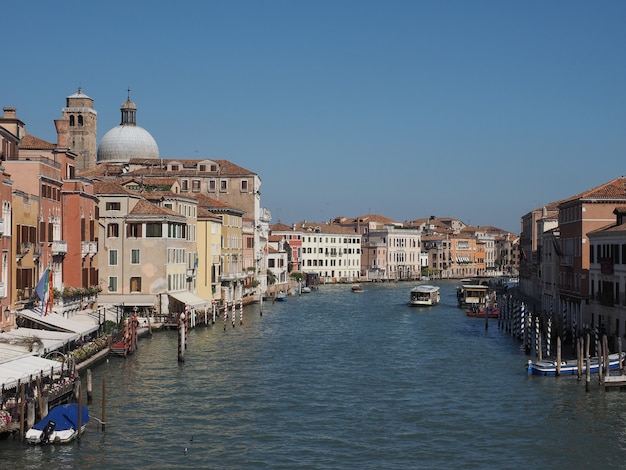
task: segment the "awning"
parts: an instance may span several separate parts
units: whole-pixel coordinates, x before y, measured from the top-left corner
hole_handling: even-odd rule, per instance
[[[96,320],[94,319],[93,323],[83,322],[68,319],[56,313],[52,313],[47,315],[41,316],[38,312],[28,309],[17,311],[17,315],[28,319],[36,323],[49,330],[73,333],[76,333],[82,337],[87,335],[99,329],[99,326]]]
[[[98,304],[102,305],[106,304],[115,305],[119,305],[145,307],[157,306],[157,298],[158,294],[127,294],[123,295],[107,294],[98,294]]]
[[[210,302],[209,300],[203,299],[192,293],[188,291],[182,291],[178,292],[169,292],[168,295],[172,297],[176,300],[182,303],[191,307],[198,308],[206,308]]]
[[[45,377],[50,377],[52,369],[56,373],[60,372],[62,368],[62,362],[42,358],[37,356],[29,356],[2,363],[0,369],[0,384],[4,389],[16,387],[18,380],[24,381],[29,380],[32,375],[34,377],[42,375]]]
[[[19,327],[3,333],[0,336],[0,341],[10,344],[27,344],[31,342],[39,340],[43,343],[43,353],[46,353],[63,348],[67,344],[80,338],[79,334],[75,333],[37,329]],[[38,349],[33,350],[39,353]]]

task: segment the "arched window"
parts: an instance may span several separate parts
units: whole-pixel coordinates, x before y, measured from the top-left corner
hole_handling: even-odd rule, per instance
[[[81,127],[83,126],[83,117],[84,116],[80,115],[78,117],[78,126]]]
[[[75,126],[75,117],[74,115],[70,115],[69,121],[70,119],[70,125],[71,127]]]

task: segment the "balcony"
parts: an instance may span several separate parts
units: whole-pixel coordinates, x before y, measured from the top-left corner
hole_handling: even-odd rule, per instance
[[[94,257],[97,253],[97,242],[83,241],[81,244],[81,253],[83,258],[84,258],[88,256]]]
[[[59,255],[63,255],[67,254],[67,242],[63,240],[56,240],[58,241],[54,241],[51,243],[51,247],[52,255],[54,256]]]
[[[43,252],[43,243],[39,242],[41,243],[37,243],[34,245],[33,254],[33,258],[35,262],[38,261],[41,256]]]
[[[18,243],[16,248],[17,250],[16,257],[19,262],[25,255],[29,253],[32,245],[32,243],[28,242],[21,242],[23,243]]]

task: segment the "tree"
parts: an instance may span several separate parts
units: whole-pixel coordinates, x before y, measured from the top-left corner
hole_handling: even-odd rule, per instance
[[[288,242],[284,240],[283,244],[283,248],[286,252],[287,254],[287,270],[289,273],[293,270],[292,261],[292,251],[290,246]]]

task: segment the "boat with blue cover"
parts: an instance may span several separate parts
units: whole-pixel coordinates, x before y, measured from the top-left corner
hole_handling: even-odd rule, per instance
[[[45,417],[28,430],[25,436],[26,441],[30,444],[62,444],[72,442],[79,434],[79,405],[74,403],[55,406]],[[86,426],[89,421],[89,414],[86,406],[81,405],[80,428],[80,433],[84,432]]]

